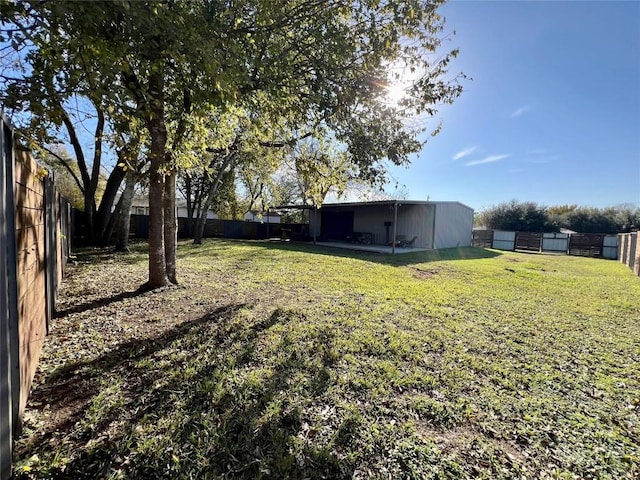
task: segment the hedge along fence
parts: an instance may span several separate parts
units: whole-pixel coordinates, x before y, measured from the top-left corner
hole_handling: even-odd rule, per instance
[[[472,245],[479,247],[492,248],[511,251],[522,250],[555,253],[562,253],[572,255],[614,259],[618,258],[618,236],[614,235],[596,234],[537,233],[533,232],[522,232],[491,230],[473,230]]]
[[[70,223],[69,204],[57,194],[53,181],[36,163],[29,152],[15,148],[13,130],[8,121],[2,116],[0,183],[0,479],[8,478],[11,473],[11,461],[12,439],[19,431],[31,384],[36,370],[41,349],[54,313],[57,290],[69,253]]]
[[[633,233],[621,234],[618,235],[619,254],[619,261],[622,263],[627,265],[636,275],[640,275],[640,236],[637,231]]]

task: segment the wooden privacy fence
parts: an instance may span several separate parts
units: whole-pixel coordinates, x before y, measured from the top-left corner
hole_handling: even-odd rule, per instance
[[[10,123],[2,116],[0,183],[0,479],[5,480],[11,473],[12,437],[19,431],[22,417],[42,346],[54,313],[57,288],[62,278],[69,253],[71,228],[69,204],[57,194],[52,179],[38,167],[29,152],[15,148],[14,133]]]
[[[580,234],[525,232],[502,231],[496,230],[474,230],[472,240],[473,246],[513,251],[517,250],[560,253],[571,255],[614,259],[618,258],[618,236],[601,234]]]
[[[207,219],[203,237],[219,237],[237,239],[248,239],[287,238],[295,240],[311,240],[308,224],[264,223],[239,220]],[[148,238],[148,215],[132,215],[130,221],[130,235],[139,238]],[[178,236],[184,238],[191,237],[188,231],[186,218],[178,218]]]
[[[622,234],[618,234],[619,252],[619,261],[622,263],[627,265],[636,275],[640,275],[640,235],[637,231],[632,233]]]

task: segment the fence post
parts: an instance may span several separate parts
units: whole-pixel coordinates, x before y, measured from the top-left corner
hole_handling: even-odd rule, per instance
[[[50,325],[53,317],[55,306],[55,297],[57,278],[57,258],[56,239],[57,235],[56,228],[55,197],[56,198],[53,178],[49,176],[44,179],[45,200],[45,258],[46,270],[45,287],[46,309],[46,330],[47,336],[50,332]]]
[[[5,480],[11,476],[13,434],[17,428],[20,388],[18,319],[17,302],[15,226],[14,189],[13,169],[14,165],[13,144],[13,128],[2,114],[0,122],[0,195],[0,479]]]
[[[636,255],[634,259],[633,271],[636,275],[640,275],[640,234],[639,232],[635,232],[636,253]]]
[[[540,234],[539,245],[538,252],[541,253],[542,253],[543,249],[544,233],[544,231],[543,230]]]
[[[629,249],[630,248],[631,234],[624,234],[623,237],[624,241],[622,251],[620,258],[621,263],[625,264],[626,265],[628,261]]]
[[[635,271],[635,266],[637,254],[638,240],[637,242],[639,236],[638,233],[630,233],[629,236],[629,244],[628,253],[627,266],[631,269]]]

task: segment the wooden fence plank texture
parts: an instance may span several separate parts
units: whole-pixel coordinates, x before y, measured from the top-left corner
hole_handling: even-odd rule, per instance
[[[476,247],[487,248],[493,248],[493,230],[474,230],[472,233],[472,245]]]
[[[2,148],[2,163],[0,172],[0,272],[0,480],[8,479],[11,474],[11,454],[14,435],[18,432],[44,340],[48,332],[48,323],[52,318],[57,286],[62,278],[63,268],[70,253],[69,244],[71,229],[69,204],[56,193],[52,181],[42,176],[47,173],[37,165],[28,151],[16,148],[13,137],[13,129],[3,115],[0,141]]]
[[[603,253],[604,239],[605,235],[597,234],[571,234],[569,244],[569,255],[585,256],[590,257],[602,257]]]
[[[628,266],[636,275],[640,275],[640,236],[639,232],[632,232],[634,233],[620,234],[618,236],[619,254],[618,258],[620,262]]]
[[[23,413],[46,332],[46,325],[45,256],[44,185],[38,174],[39,168],[27,151],[17,151],[15,157],[16,182],[14,188],[14,197],[16,201],[16,242],[18,251],[32,252],[22,259],[26,259],[25,264],[18,264],[17,284],[18,288],[18,299],[20,348],[20,387],[19,410]]]
[[[516,241],[515,250],[541,251],[542,247],[542,233],[532,232],[516,232]]]

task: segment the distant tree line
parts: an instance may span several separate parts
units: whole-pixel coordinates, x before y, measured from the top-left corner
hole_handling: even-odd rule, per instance
[[[521,202],[514,200],[485,208],[475,215],[475,226],[490,229],[512,231],[547,232],[557,232],[562,228],[582,233],[624,233],[637,230],[640,226],[640,208],[636,206],[627,204],[603,208],[586,207],[575,205],[563,205],[547,207],[531,202]]]

